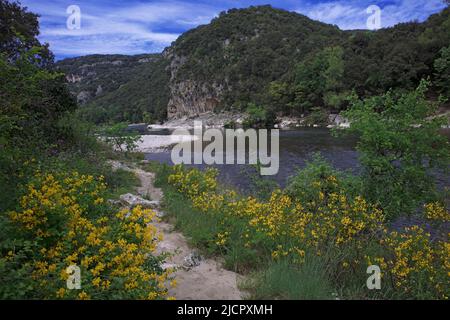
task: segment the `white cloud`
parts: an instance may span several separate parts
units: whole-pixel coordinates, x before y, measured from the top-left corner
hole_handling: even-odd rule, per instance
[[[70,0],[21,0],[31,10],[41,14],[41,40],[50,43],[52,49],[57,56],[73,56],[97,53],[114,53],[129,54],[149,52],[159,52],[169,45],[184,31],[202,24],[206,24],[221,11],[219,7],[248,6],[248,1],[225,0],[208,2],[204,1],[188,2],[181,0],[172,1],[166,0],[158,0],[145,2],[136,0],[129,0],[125,3],[111,0],[78,0],[82,15],[82,30],[70,30],[66,29],[67,8],[74,1]],[[366,8],[374,4],[382,8],[382,26],[387,27],[401,22],[426,19],[429,15],[442,9],[444,6],[441,0],[391,0],[389,4],[382,5],[387,1],[367,0],[342,0],[326,1],[287,0],[283,2],[283,7],[296,8],[297,12],[304,14],[315,20],[337,25],[342,29],[365,29],[368,16]]]
[[[324,3],[316,5],[305,13],[312,19],[317,20],[328,23],[335,24],[339,25],[340,28],[345,29],[355,29],[360,28],[363,23],[365,25],[366,20],[362,19],[365,14],[365,10],[360,7],[356,7],[337,2],[335,3]]]
[[[144,23],[157,23],[159,24],[165,22],[172,23],[176,23],[180,21],[184,24],[196,25],[209,22],[217,13],[214,7],[200,4],[177,2],[155,2],[153,3],[146,3],[115,11],[110,17],[121,19],[125,17],[133,21]]]
[[[416,20],[423,21],[431,14],[439,11],[445,7],[442,0],[397,0],[390,4],[384,6],[382,1],[369,0],[361,1],[349,1],[337,0],[339,1],[311,4],[304,4],[295,11],[304,14],[313,19],[328,23],[337,25],[342,29],[348,30],[351,29],[367,29],[367,20],[370,16],[365,10],[371,5],[377,5],[382,8],[381,17],[381,21],[382,27],[390,27],[401,22],[406,22]]]
[[[115,4],[110,6],[103,4],[97,5],[93,2],[79,5],[81,9],[81,30],[70,30],[66,28],[66,21],[68,17],[66,10],[66,3],[56,2],[51,4],[44,2],[40,4],[32,3],[26,3],[32,11],[36,11],[41,14],[41,40],[49,43],[56,56],[67,56],[97,53],[121,53],[126,54],[150,52],[159,52],[176,40],[181,32],[188,28],[207,23],[217,14],[216,10],[210,6],[199,4],[190,4],[179,2],[165,2],[139,3],[126,6]],[[167,32],[157,30],[172,30]]]

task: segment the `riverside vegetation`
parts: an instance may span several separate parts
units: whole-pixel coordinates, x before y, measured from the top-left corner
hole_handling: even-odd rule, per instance
[[[363,169],[359,176],[335,170],[319,155],[293,177],[285,190],[268,191],[261,177],[258,182],[261,197],[246,197],[219,185],[216,171],[211,169],[203,171],[181,167],[157,166],[159,184],[164,188],[166,209],[180,229],[191,237],[193,244],[210,254],[223,257],[228,268],[249,275],[249,280],[244,285],[254,298],[317,299],[343,298],[348,299],[448,299],[450,291],[450,248],[448,228],[450,214],[447,210],[448,191],[437,188],[431,174],[433,170],[448,170],[450,151],[448,139],[439,133],[441,126],[449,122],[444,118],[430,118],[438,107],[425,99],[430,83],[423,80],[416,90],[403,94],[387,93],[383,95],[361,100],[357,97],[349,97],[352,106],[344,113],[352,122],[351,128],[346,131],[337,130],[335,134],[357,133],[361,139],[357,147]],[[378,265],[382,271],[382,290],[367,290],[367,267]],[[397,217],[419,216],[419,223],[393,228],[392,223]],[[434,236],[424,229],[428,226],[436,232]]]
[[[36,15],[27,11],[16,3],[1,0],[0,73],[0,129],[0,299],[168,299],[167,286],[172,275],[159,267],[164,258],[153,253],[159,238],[156,229],[149,224],[156,213],[138,207],[129,212],[107,202],[137,184],[136,177],[120,169],[113,174],[106,162],[111,157],[121,157],[96,140],[92,126],[77,119],[74,113],[77,107],[65,84],[64,75],[54,71],[52,54],[46,46],[40,44],[36,37],[39,33]],[[67,290],[66,283],[67,275],[66,270],[70,265],[78,265],[84,278],[82,290]]]
[[[301,171],[286,190],[275,190],[267,201],[241,196],[234,191],[221,188],[218,184],[215,170],[200,171],[196,169],[186,169],[181,166],[159,168],[159,183],[164,189],[167,212],[176,220],[176,225],[192,239],[192,243],[209,254],[222,256],[228,268],[249,275],[251,280],[243,286],[256,298],[308,299],[359,298],[449,299],[450,244],[447,240],[432,240],[430,235],[420,226],[414,225],[398,231],[389,230],[388,220],[381,209],[348,189],[347,181],[320,159],[316,159]],[[450,215],[440,202],[424,205],[423,215],[436,226],[450,221]],[[375,263],[382,269],[382,291],[371,291],[366,288],[367,268]],[[310,183],[301,188],[298,183],[303,184],[306,178]]]
[[[364,43],[366,55],[372,57],[374,48],[367,39],[387,36],[381,43],[396,46],[390,34],[410,34],[408,45],[419,39],[421,51],[401,51],[425,57],[427,70],[400,73],[409,77],[400,79],[397,72],[403,60],[393,66],[393,72],[381,68],[376,79],[376,92],[361,99],[345,90],[364,81],[359,79],[336,92],[345,92],[348,109],[346,115],[353,123],[351,130],[360,136],[359,150],[363,169],[360,177],[337,171],[318,157],[294,176],[285,190],[273,190],[258,179],[264,195],[245,197],[220,185],[215,170],[205,171],[151,164],[148,169],[157,171],[158,184],[164,189],[164,201],[167,218],[192,239],[193,244],[207,254],[223,257],[226,267],[246,275],[248,279],[243,285],[253,298],[316,299],[344,298],[449,299],[450,247],[448,240],[448,195],[433,184],[432,171],[448,167],[450,150],[448,142],[438,131],[447,119],[433,117],[439,102],[429,103],[429,93],[440,93],[445,101],[450,63],[447,47],[448,8],[423,25],[414,23],[375,33],[346,33],[353,44]],[[37,17],[14,2],[0,0],[1,11],[0,58],[0,299],[169,299],[168,286],[175,283],[170,272],[160,267],[165,257],[155,254],[155,247],[160,239],[158,232],[149,222],[155,219],[155,213],[138,207],[125,211],[108,201],[136,185],[136,177],[122,169],[113,173],[106,160],[123,156],[97,140],[92,125],[80,120],[77,105],[65,83],[64,75],[55,70],[52,53],[36,39],[39,33]],[[234,93],[250,111],[256,123],[269,123],[272,110],[259,106],[260,91],[252,91],[251,83],[258,84],[258,67],[270,61],[257,55],[252,69],[242,73],[244,87]],[[318,65],[328,86],[319,92],[321,100],[314,96],[303,101],[319,107],[334,85],[316,59],[332,64],[343,53],[339,48],[325,49],[331,43],[325,41],[320,55],[310,52],[311,66],[292,70],[311,75]],[[211,43],[211,53],[198,44],[193,60],[208,56],[215,57],[215,43],[197,36],[209,32],[205,26],[194,32],[189,33],[178,40],[179,50],[188,51],[197,44]],[[297,16],[264,7],[242,11],[263,21],[282,18],[302,25]],[[297,109],[297,104],[285,104],[292,88],[311,88],[302,77],[299,86],[292,86],[283,81],[271,85],[280,105]],[[221,27],[228,26],[227,32],[232,32],[242,10],[233,10],[215,20],[213,36],[222,41]],[[80,266],[84,278],[82,291],[71,291],[66,288],[66,268],[73,263]],[[419,215],[437,232],[432,236],[421,224],[393,230],[391,223],[396,217]],[[383,271],[382,290],[369,291],[366,286],[367,265],[378,264]],[[120,106],[115,106],[113,115],[107,115],[104,119],[118,121],[129,119],[129,110],[122,112]],[[248,65],[235,54],[246,48],[231,46],[230,56],[237,61],[230,70]],[[274,73],[284,65],[286,51],[272,50],[264,55],[279,57]],[[338,28],[322,25],[325,35],[342,35]],[[257,38],[251,47],[250,56],[266,37]],[[139,159],[139,155],[127,152],[128,161]],[[278,77],[268,76],[260,90]],[[419,79],[423,76],[433,76],[434,84]],[[106,131],[116,135],[121,126],[117,125]],[[242,19],[246,29],[250,28],[252,19]],[[134,144],[135,136],[126,135],[122,138]],[[308,44],[325,38],[312,35]],[[305,90],[294,90],[296,97],[303,97]],[[157,111],[149,117],[160,117],[162,102]],[[311,22],[304,27],[314,29],[317,25]],[[200,65],[193,63],[190,71],[194,72]],[[144,116],[144,108],[133,119]],[[401,88],[383,94],[390,87]],[[309,105],[299,105],[299,113]],[[284,39],[274,32],[273,39]],[[346,63],[359,60],[352,56]],[[417,61],[407,55],[407,61]]]

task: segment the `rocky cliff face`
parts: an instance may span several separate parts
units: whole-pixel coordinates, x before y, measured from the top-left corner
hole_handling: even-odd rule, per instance
[[[70,90],[77,99],[79,104],[83,106],[82,111],[85,118],[96,123],[111,121],[144,122],[162,121],[167,118],[166,113],[169,97],[169,90],[168,86],[170,75],[168,74],[167,61],[161,54],[146,54],[134,56],[112,55],[97,55],[68,59],[58,62],[57,67],[66,74],[66,79],[69,85]]]
[[[172,80],[170,84],[170,91],[171,93],[168,105],[168,119],[179,118],[185,116],[189,117],[196,116],[200,114],[215,110],[219,105],[223,89],[223,85],[215,83],[211,84],[197,82],[192,80],[188,80],[177,82],[176,80]]]
[[[169,80],[170,98],[168,104],[167,115],[169,120],[176,119],[183,117],[193,117],[206,112],[214,111],[219,105],[224,89],[223,85],[215,82],[211,83],[187,79],[181,80],[178,76],[179,69],[189,60],[184,56],[179,56],[175,54],[171,48],[169,48],[164,53],[164,57],[169,61],[170,81]]]

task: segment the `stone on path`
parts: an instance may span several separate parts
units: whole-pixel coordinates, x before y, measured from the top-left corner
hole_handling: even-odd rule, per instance
[[[202,260],[203,260],[201,256],[196,252],[193,252],[184,258],[184,262],[182,267],[186,270],[190,270],[200,265]]]
[[[120,196],[120,200],[122,204],[128,207],[133,208],[139,206],[140,206],[145,209],[156,209],[160,207],[160,205],[159,201],[150,201],[129,193],[130,194],[125,194]]]

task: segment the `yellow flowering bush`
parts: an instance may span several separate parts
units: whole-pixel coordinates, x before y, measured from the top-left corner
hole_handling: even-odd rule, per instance
[[[21,199],[19,209],[9,213],[9,219],[17,228],[18,235],[33,243],[33,252],[29,254],[28,262],[31,280],[37,298],[52,299],[167,299],[166,281],[171,280],[170,271],[165,271],[160,268],[162,257],[155,256],[156,243],[162,237],[151,223],[155,218],[155,212],[137,207],[131,210],[125,209],[115,214],[103,197],[106,187],[102,177],[98,179],[73,172],[69,174],[37,174],[33,182],[27,186],[27,192]],[[66,271],[69,266],[78,266],[81,271],[81,290],[69,290],[66,285],[69,275]],[[10,252],[3,260],[13,261],[15,255],[20,253]]]
[[[178,191],[192,198],[196,197],[201,194],[215,193],[217,186],[216,176],[217,178],[218,171],[214,169],[209,169],[204,172],[197,170],[193,170],[185,171],[182,165],[177,165],[173,167],[172,172],[168,179],[168,182],[176,187]]]
[[[274,191],[268,201],[261,201],[252,197],[240,197],[236,192],[229,190],[220,190],[217,185],[215,170],[200,171],[196,169],[188,170],[176,165],[168,178],[169,184],[191,201],[193,207],[203,214],[214,217],[220,222],[211,242],[211,246],[216,246],[221,250],[227,249],[233,236],[245,245],[239,250],[252,249],[270,254],[272,259],[289,258],[293,261],[302,264],[307,253],[322,256],[326,261],[333,278],[337,280],[347,275],[351,278],[356,273],[366,275],[365,259],[370,264],[378,264],[400,296],[406,293],[411,297],[447,298],[449,290],[448,286],[450,259],[449,242],[432,243],[430,236],[417,227],[410,228],[405,234],[388,232],[382,211],[359,196],[349,196],[338,178],[332,175],[325,177],[321,180],[312,181],[307,196],[302,199],[295,198],[280,190]],[[448,213],[438,204],[426,205],[427,214],[430,219],[446,221]],[[368,247],[382,248],[382,255],[369,258]],[[426,287],[425,293],[420,292]]]
[[[447,211],[443,205],[438,202],[427,204],[425,206],[425,212],[426,216],[429,220],[441,222],[450,222],[450,212]]]
[[[431,241],[430,234],[425,232],[423,229],[417,226],[405,228],[403,232],[386,232],[384,237],[379,241],[383,247],[383,257],[368,257],[368,265],[375,264],[380,266],[386,279],[391,282],[392,286],[400,291],[404,297],[417,297],[423,299],[447,299],[450,292],[450,285],[449,281],[450,273],[450,243],[443,241]]]
[[[288,239],[291,244],[296,244],[291,252],[302,252],[299,247],[313,247],[319,252],[331,245],[338,247],[368,236],[379,230],[383,220],[383,216],[380,210],[370,205],[360,197],[350,200],[342,193],[325,194],[319,191],[315,201],[302,204],[279,190],[275,191],[267,202],[261,202],[252,197],[240,198],[235,192],[227,190],[217,194],[217,183],[215,179],[216,171],[210,170],[203,173],[198,170],[191,170],[185,171],[179,166],[174,168],[174,174],[169,176],[169,182],[176,187],[178,191],[188,196],[192,202],[194,207],[205,213],[223,214],[225,219],[244,219],[251,229],[268,237],[275,243],[277,248]],[[329,181],[338,189],[337,178],[328,176]],[[218,235],[218,238],[223,242],[223,236]],[[204,177],[205,183],[200,182]]]

